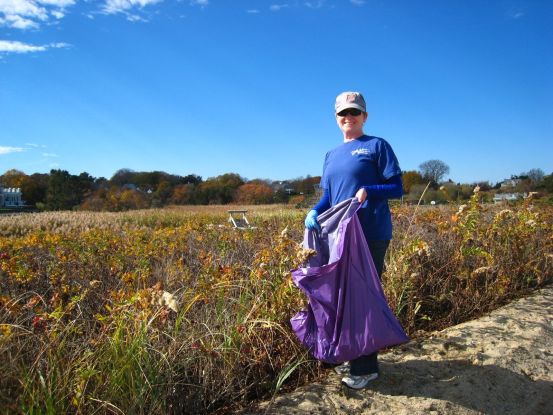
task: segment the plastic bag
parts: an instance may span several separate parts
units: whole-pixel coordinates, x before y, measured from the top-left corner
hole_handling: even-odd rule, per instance
[[[372,353],[383,348],[407,342],[408,338],[388,305],[356,212],[361,206],[356,198],[344,201],[320,215],[318,219],[322,231],[305,230],[304,239],[304,248],[315,249],[318,254],[309,259],[309,267],[292,270],[292,277],[295,284],[307,295],[309,302],[307,309],[299,312],[291,320],[292,328],[299,339],[317,359],[330,363],[339,363]]]

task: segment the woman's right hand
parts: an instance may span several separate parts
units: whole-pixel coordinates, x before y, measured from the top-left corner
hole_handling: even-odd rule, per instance
[[[365,188],[361,187],[357,192],[355,196],[358,199],[359,203],[363,204],[367,198],[368,194]]]
[[[321,228],[320,225],[317,220],[318,212],[314,209],[310,211],[309,212],[306,217],[304,223],[306,228],[310,230],[319,230],[320,232]]]

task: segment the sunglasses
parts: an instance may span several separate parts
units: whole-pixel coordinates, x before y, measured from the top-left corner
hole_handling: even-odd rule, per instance
[[[362,111],[356,108],[347,108],[349,109],[345,109],[337,113],[338,116],[343,117],[348,116],[346,115],[358,116],[362,114]]]

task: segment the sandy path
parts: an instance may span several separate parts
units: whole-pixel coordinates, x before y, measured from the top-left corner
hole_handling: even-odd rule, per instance
[[[329,377],[322,383],[308,385],[291,393],[277,397],[272,404],[265,402],[256,410],[247,413],[292,414],[547,414],[553,414],[553,287],[548,287],[537,292],[530,297],[518,300],[479,319],[433,333],[427,338],[411,342],[380,356],[381,378],[362,391],[352,391],[341,386],[340,377],[329,369]]]

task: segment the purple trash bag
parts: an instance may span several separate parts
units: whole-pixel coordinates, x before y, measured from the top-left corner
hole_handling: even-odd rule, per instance
[[[322,231],[305,230],[303,247],[316,250],[317,254],[309,259],[309,267],[292,270],[292,280],[307,295],[309,302],[307,309],[299,312],[291,320],[292,328],[299,339],[317,359],[330,363],[340,363],[352,360],[363,355],[368,355],[383,348],[407,342],[408,338],[388,305],[356,212],[361,207],[356,198],[345,200],[317,217]]]

